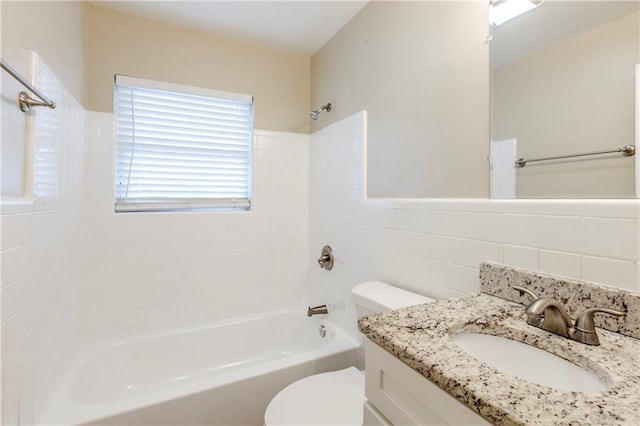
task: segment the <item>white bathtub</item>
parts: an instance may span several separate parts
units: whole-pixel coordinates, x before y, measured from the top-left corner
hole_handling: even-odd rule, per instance
[[[299,308],[215,323],[200,327],[103,342],[85,350],[51,403],[42,420],[43,424],[146,424],[151,425],[222,424],[262,425],[264,411],[271,398],[285,386],[305,376],[355,365],[358,343],[331,323],[318,317],[307,318],[304,309]],[[325,338],[319,335],[320,324],[326,327]]]

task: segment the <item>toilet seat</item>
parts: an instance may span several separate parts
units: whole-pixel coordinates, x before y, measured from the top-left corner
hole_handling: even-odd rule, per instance
[[[267,407],[264,420],[266,426],[279,425],[362,425],[363,419],[363,404],[365,400],[365,378],[363,372],[354,367],[350,367],[342,370],[314,375],[297,381],[286,387],[275,396]]]

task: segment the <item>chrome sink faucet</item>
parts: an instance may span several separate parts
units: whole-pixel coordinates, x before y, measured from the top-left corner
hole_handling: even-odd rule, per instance
[[[537,298],[526,308],[527,322],[532,325],[565,337],[569,337],[568,331],[573,325],[571,319],[561,304],[552,299],[544,298]]]
[[[592,308],[586,309],[577,316],[575,323],[572,323],[571,319],[562,305],[555,300],[543,297],[539,297],[531,291],[525,288],[517,286],[511,286],[522,294],[527,294],[533,298],[533,301],[526,307],[527,323],[531,325],[561,336],[583,343],[590,345],[599,345],[600,343],[596,330],[593,315],[600,312],[620,317],[626,315],[626,313],[618,310],[603,308]]]

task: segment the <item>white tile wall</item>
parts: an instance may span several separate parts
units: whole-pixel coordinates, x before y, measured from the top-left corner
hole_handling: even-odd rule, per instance
[[[113,332],[127,334],[176,327],[289,306],[302,305],[306,299],[305,279],[307,263],[308,135],[263,131],[255,131],[252,209],[246,212],[170,213],[114,213],[113,184],[113,167],[114,149],[111,114],[88,112],[88,141],[86,193],[83,253],[84,264],[83,302],[85,334]]]
[[[538,270],[539,260],[539,250],[534,248],[530,247],[506,245],[504,247],[504,264],[531,270]]]
[[[581,278],[581,272],[580,255],[573,253],[540,249],[539,268],[542,271],[552,274],[577,279]]]
[[[26,171],[26,197],[21,200],[2,200],[1,209],[2,303],[2,424],[36,424],[39,416],[72,361],[75,350],[73,314],[75,285],[73,273],[75,266],[74,255],[79,245],[79,227],[81,204],[81,188],[83,180],[85,140],[84,133],[85,111],[39,58],[35,57],[37,73],[36,84],[58,104],[56,109],[37,108],[27,116],[21,113],[18,120],[8,123],[14,128],[11,134],[26,140],[30,155],[35,161]],[[3,103],[3,108],[17,108],[12,98],[10,103]]]
[[[579,252],[581,243],[580,238],[580,216],[554,216],[540,215],[539,220],[539,244],[540,248],[572,252]]]
[[[638,257],[640,205],[637,200],[481,200],[464,199],[388,200],[365,199],[363,185],[366,147],[366,113],[360,113],[314,133],[310,143],[310,223],[310,304],[329,303],[333,319],[356,336],[355,315],[350,302],[350,289],[360,281],[381,280],[436,298],[448,297],[478,291],[478,266],[481,261],[491,261],[559,275],[593,281],[628,289],[640,290]],[[333,246],[337,262],[332,272],[320,270],[314,262],[324,244]]]
[[[588,217],[583,217],[581,220],[581,245],[582,253],[597,256],[616,258],[630,260],[637,259],[635,234],[636,223],[634,219],[596,218]]]
[[[581,265],[582,271],[582,278],[588,281],[606,283],[617,287],[634,289],[628,285],[633,282],[636,278],[635,266],[633,262],[599,257],[586,256],[582,256],[582,261]]]
[[[539,235],[538,216],[530,214],[504,214],[503,219],[504,228],[502,230],[504,234],[503,242],[510,244],[529,247],[538,247]]]

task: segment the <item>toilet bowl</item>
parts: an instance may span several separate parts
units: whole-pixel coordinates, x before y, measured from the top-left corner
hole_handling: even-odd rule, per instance
[[[287,386],[272,399],[265,412],[265,426],[286,425],[363,425],[363,404],[365,400],[365,380],[364,373],[353,366],[342,370],[313,375],[299,380]],[[374,313],[386,312],[395,309],[431,302],[432,299],[376,281],[370,281],[355,286],[352,290],[352,298],[358,318]]]
[[[362,405],[364,401],[365,378],[363,372],[354,367],[350,367],[342,370],[318,374],[301,379],[286,387],[272,399],[265,412],[265,425],[362,425]]]

